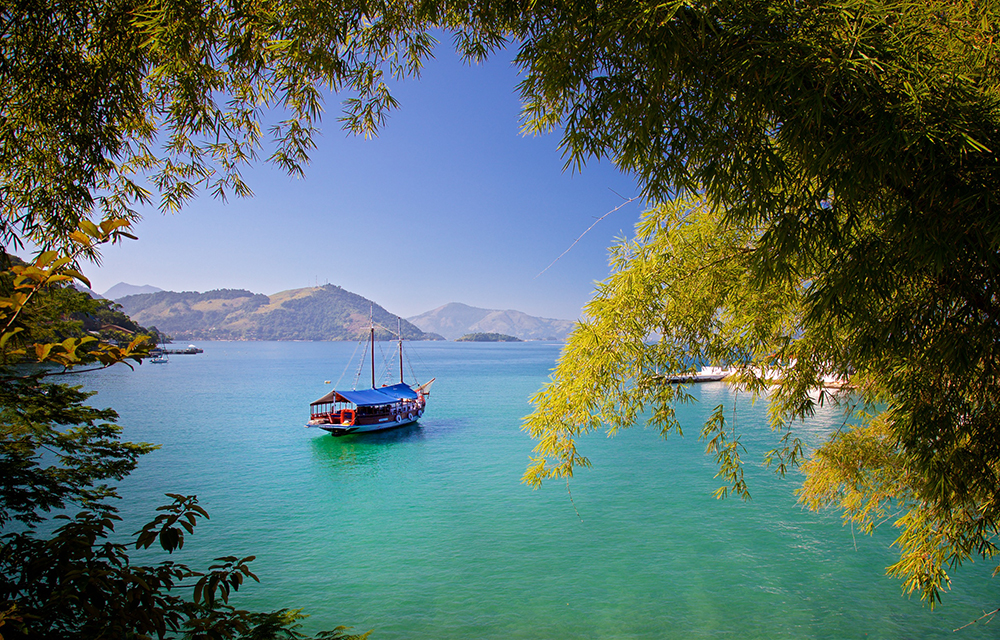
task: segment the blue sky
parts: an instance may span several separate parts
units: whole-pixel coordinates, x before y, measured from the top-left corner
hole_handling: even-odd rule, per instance
[[[222,202],[204,194],[176,215],[149,209],[135,231],[140,240],[105,248],[102,265],[85,269],[96,291],[103,292],[120,281],[178,291],[241,288],[264,294],[330,282],[376,301],[391,312],[408,317],[453,301],[486,308],[514,309],[545,317],[575,319],[593,291],[595,281],[607,276],[607,249],[615,237],[630,233],[642,209],[638,200],[607,217],[544,274],[538,275],[593,223],[637,192],[634,181],[607,163],[592,162],[580,172],[564,171],[557,134],[527,138],[519,132],[518,75],[507,59],[499,57],[482,65],[466,66],[444,42],[418,80],[407,80],[393,90],[402,107],[394,112],[376,140],[350,136],[339,127],[340,98],[333,96],[327,102],[323,130],[304,179],[293,179],[270,165],[255,166],[244,173],[256,197]]]

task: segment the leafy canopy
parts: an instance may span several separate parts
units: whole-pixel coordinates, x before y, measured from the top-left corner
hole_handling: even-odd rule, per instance
[[[178,637],[304,640],[300,621],[305,617],[299,610],[249,611],[230,606],[228,597],[248,579],[258,580],[249,565],[255,558],[220,557],[203,572],[169,560],[145,566],[132,561],[128,544],[110,541],[120,520],[115,502],[120,497],[114,484],[134,470],[140,456],[156,448],[152,444],[123,442],[114,410],[88,407],[89,392],[46,380],[81,366],[109,366],[129,360],[139,362],[148,352],[144,335],[122,348],[91,336],[67,338],[60,342],[39,341],[73,324],[55,321],[66,310],[61,283],[84,277],[69,267],[77,255],[94,245],[109,241],[116,225],[108,220],[99,227],[91,225],[69,236],[78,249],[60,258],[54,251],[44,252],[30,264],[13,266],[0,275],[0,383],[0,633],[9,640],[24,638]],[[209,517],[194,496],[167,494],[172,502],[158,509],[156,517],[132,535],[134,549],[147,549],[155,544],[168,553],[181,548],[200,518]],[[364,640],[339,627],[314,636],[318,640]]]
[[[397,103],[389,91],[389,80],[418,75],[435,42],[430,29],[444,24],[453,27],[457,46],[468,59],[480,58],[503,43],[505,33],[490,12],[442,2],[423,5],[382,1],[238,0],[21,0],[0,8],[0,245],[19,248],[27,241],[44,248],[68,247],[66,239],[82,220],[137,220],[139,206],[156,203],[162,211],[176,211],[203,189],[218,198],[253,195],[241,176],[242,166],[262,158],[295,176],[301,176],[314,144],[328,94],[343,95],[342,125],[352,133],[373,136]],[[490,29],[472,24],[471,19],[487,20]]]
[[[871,412],[811,455],[802,497],[812,507],[838,503],[848,517],[871,527],[884,514],[899,513],[901,561],[893,570],[933,603],[947,583],[946,567],[995,552],[1000,464],[996,346],[1000,324],[1000,220],[993,201],[998,176],[998,19],[996,2],[880,0],[677,0],[670,2],[352,2],[172,0],[25,0],[0,11],[0,234],[5,249],[26,241],[72,253],[90,218],[123,225],[104,231],[112,239],[124,237],[137,205],[158,198],[161,209],[174,210],[203,187],[218,196],[250,194],[239,169],[264,149],[263,123],[273,119],[269,159],[295,175],[307,159],[325,91],[347,91],[346,127],[372,135],[394,103],[383,77],[416,74],[432,43],[430,28],[449,29],[465,56],[481,58],[506,41],[518,42],[526,132],[560,130],[569,165],[607,157],[637,178],[654,206],[635,241],[614,250],[615,271],[589,308],[590,318],[573,336],[526,426],[539,439],[538,458],[527,473],[529,483],[568,473],[585,462],[572,440],[580,431],[629,426],[645,407],[665,432],[677,427],[670,407],[684,395],[661,378],[698,355],[741,368],[740,385],[763,394],[768,369],[782,372],[769,394],[779,445],[770,457],[781,470],[802,460],[793,425],[818,402],[810,392],[825,374],[848,379]],[[744,494],[738,438],[717,410],[705,431],[729,490]],[[77,343],[37,351],[38,359],[80,352]],[[97,255],[94,242],[81,255]]]
[[[571,163],[606,156],[637,176],[655,206],[643,219],[634,242],[623,242],[612,250],[612,276],[600,286],[525,427],[539,442],[525,478],[532,485],[589,464],[573,440],[582,432],[628,427],[648,408],[664,434],[680,428],[671,408],[685,393],[664,380],[699,358],[739,369],[733,382],[759,395],[767,393],[779,444],[767,457],[780,473],[802,461],[803,451],[793,426],[823,401],[844,401],[846,414],[868,408],[811,455],[800,498],[812,508],[839,505],[845,517],[870,529],[889,516],[900,529],[900,561],[889,570],[933,605],[949,582],[947,570],[971,558],[995,556],[1000,512],[1000,377],[1000,220],[993,195],[1000,180],[1000,98],[997,3],[884,1],[587,3],[572,8],[534,2],[520,36],[528,131],[563,128],[563,146]],[[737,433],[717,409],[703,430],[729,490],[747,497]],[[855,390],[851,400],[816,391],[825,376],[847,380]]]
[[[413,29],[402,12],[388,19],[385,6],[351,0],[332,4],[292,0],[218,2],[214,0],[72,0],[57,3],[27,0],[7,5],[0,15],[0,239],[6,248],[29,240],[41,246],[65,246],[65,237],[87,218],[135,220],[135,206],[158,200],[162,210],[175,210],[202,188],[219,197],[252,193],[240,176],[241,165],[258,158],[268,137],[269,160],[295,176],[302,173],[322,111],[324,91],[349,91],[345,125],[354,132],[372,134],[395,102],[386,89],[385,75],[415,74],[431,43],[426,33]]]

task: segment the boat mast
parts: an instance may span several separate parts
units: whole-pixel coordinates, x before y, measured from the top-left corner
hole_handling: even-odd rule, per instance
[[[370,333],[371,355],[371,380],[372,388],[375,389],[375,370],[374,347],[374,339],[375,331],[373,317],[373,306],[370,317]]]
[[[397,324],[398,346],[399,363],[400,379],[400,383],[403,383],[403,361],[402,346],[401,325],[401,321],[399,317],[397,317]]]

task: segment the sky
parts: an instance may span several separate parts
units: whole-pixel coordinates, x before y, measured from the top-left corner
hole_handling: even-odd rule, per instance
[[[470,67],[442,42],[418,79],[409,79],[393,88],[401,107],[392,113],[377,139],[365,139],[344,132],[338,120],[341,96],[328,97],[322,130],[303,179],[295,179],[265,162],[245,170],[244,177],[256,196],[222,202],[204,193],[176,214],[164,214],[151,206],[135,229],[138,240],[104,248],[101,265],[84,268],[94,290],[102,293],[120,281],[175,291],[204,291],[221,288],[245,289],[264,294],[331,283],[375,301],[392,313],[408,318],[453,301],[489,309],[514,309],[546,318],[576,319],[593,292],[595,282],[608,276],[607,250],[617,236],[630,235],[643,208],[638,199],[598,223],[565,256],[559,257],[598,219],[638,193],[635,181],[607,162],[592,161],[581,171],[564,170],[565,161],[558,149],[559,135],[527,136],[520,133],[518,75],[506,56]]]

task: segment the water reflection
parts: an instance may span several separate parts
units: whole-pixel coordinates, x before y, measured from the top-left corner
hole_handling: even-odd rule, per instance
[[[399,445],[410,444],[424,440],[425,433],[419,422],[406,426],[384,431],[333,436],[328,434],[312,438],[310,442],[315,457],[325,467],[340,470],[376,471],[389,460],[395,457]]]

